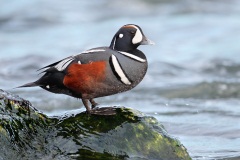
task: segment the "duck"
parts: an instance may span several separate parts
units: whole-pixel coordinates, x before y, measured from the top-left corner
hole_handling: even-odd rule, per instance
[[[139,84],[143,80],[148,68],[148,63],[145,54],[137,48],[141,45],[152,45],[155,43],[147,38],[140,27],[134,24],[126,24],[119,29],[113,37],[110,46],[93,48],[82,52],[79,54],[67,57],[63,59],[39,69],[43,75],[37,80],[18,87],[40,87],[52,93],[69,95],[69,96],[81,99],[87,113],[94,113],[94,108],[99,104],[93,99],[112,95],[131,90]]]

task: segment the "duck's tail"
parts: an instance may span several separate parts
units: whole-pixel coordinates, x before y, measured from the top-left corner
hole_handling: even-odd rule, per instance
[[[35,82],[31,82],[17,87],[16,88],[29,87],[33,87],[38,86],[40,85]]]

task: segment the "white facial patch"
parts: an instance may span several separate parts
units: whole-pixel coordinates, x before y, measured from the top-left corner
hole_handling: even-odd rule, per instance
[[[130,85],[131,83],[124,73],[118,61],[116,56],[114,55],[110,56],[112,57],[112,63],[115,71],[120,78],[121,82],[122,82],[127,85]]]
[[[50,89],[50,86],[48,85],[45,87],[48,89]]]
[[[140,43],[142,41],[143,37],[143,36],[139,28],[133,25],[130,25],[135,28],[136,28],[137,31],[136,31],[135,35],[132,40],[132,43],[135,44]]]
[[[119,38],[122,38],[123,36],[123,34],[119,34]]]

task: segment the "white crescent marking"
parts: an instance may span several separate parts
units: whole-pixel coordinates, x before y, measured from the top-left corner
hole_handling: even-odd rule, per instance
[[[131,83],[124,73],[115,55],[110,56],[112,57],[112,61],[114,68],[114,69],[119,76],[122,82],[127,85],[131,85]]]
[[[135,44],[140,43],[142,41],[143,37],[143,36],[139,28],[133,25],[129,25],[133,27],[137,30],[134,37],[133,36],[132,43]]]

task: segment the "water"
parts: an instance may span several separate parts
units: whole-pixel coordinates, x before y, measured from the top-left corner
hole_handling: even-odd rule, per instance
[[[109,1],[105,0],[85,1],[60,1],[34,0],[30,1],[21,0],[17,1],[0,1],[0,88],[18,94],[22,97],[31,101],[36,108],[49,115],[60,115],[67,111],[75,110],[82,106],[80,101],[64,95],[57,95],[44,91],[40,88],[22,89],[11,89],[15,87],[39,78],[37,69],[70,55],[78,53],[86,49],[99,46],[108,46],[113,36],[120,26],[130,23],[139,24],[149,39],[155,41],[156,46],[141,46],[140,49],[146,53],[149,61],[149,70],[143,82],[132,91],[112,96],[96,99],[103,106],[122,105],[134,108],[155,117],[162,122],[170,134],[180,140],[188,150],[193,159],[205,160],[216,159],[240,159],[240,83],[240,61],[239,57],[240,47],[240,1],[236,0],[194,0],[173,0],[169,1],[157,0]]]

